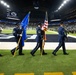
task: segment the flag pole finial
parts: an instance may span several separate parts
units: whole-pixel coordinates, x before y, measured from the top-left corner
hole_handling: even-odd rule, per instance
[[[30,15],[31,11],[29,11],[29,13]]]

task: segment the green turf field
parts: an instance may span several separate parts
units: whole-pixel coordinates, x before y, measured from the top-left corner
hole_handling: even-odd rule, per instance
[[[12,33],[12,29],[3,29],[2,33],[8,34],[7,33],[9,34]]]
[[[11,34],[13,30],[11,29],[3,29],[2,33],[9,34]],[[36,34],[36,30],[35,30],[30,29],[25,32],[28,34]]]
[[[22,56],[17,55],[14,57],[12,56],[9,50],[0,50],[0,53],[4,55],[3,57],[0,57],[0,73],[3,72],[1,73],[5,73],[5,75],[14,75],[14,73],[28,73],[32,72],[36,74],[34,75],[43,75],[45,71],[46,72],[63,72],[64,74],[65,75],[72,75],[72,72],[76,71],[76,51],[74,50],[70,50],[66,51],[70,54],[68,55],[63,55],[61,49],[59,52],[58,50],[57,56],[54,56],[50,53],[52,53],[52,50],[47,50],[45,51],[49,54],[48,55],[42,56],[40,55],[40,51],[37,51],[35,55],[35,57],[32,57],[30,54],[30,50],[26,51],[28,50],[24,50],[23,53],[26,55]]]
[[[70,35],[76,36],[76,33],[72,33],[74,34],[70,33]]]
[[[25,32],[28,34],[36,34],[36,30],[35,29],[31,30],[33,29],[29,29]],[[12,29],[3,29],[2,33],[9,34],[13,33],[12,32]],[[56,31],[52,31],[48,30],[47,32],[46,30],[46,34],[57,34],[57,32]],[[74,34],[70,33],[70,35],[76,36],[76,33],[72,33]]]
[[[28,34],[36,34],[36,30],[35,29],[31,30],[33,29],[29,29],[25,32]],[[8,34],[12,33],[13,30],[11,29],[3,29],[2,33],[7,33],[5,34],[9,33]],[[50,31],[49,30],[45,32],[47,33],[45,34],[56,34],[58,32]]]

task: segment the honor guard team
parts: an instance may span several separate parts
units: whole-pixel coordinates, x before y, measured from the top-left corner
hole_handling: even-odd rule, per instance
[[[22,29],[19,23],[18,25],[17,23],[16,28],[13,29],[13,34],[15,37],[16,42],[18,45],[18,46],[11,50],[12,55],[14,55],[15,51],[18,50],[19,50],[19,55],[24,55],[22,52],[22,47],[23,49],[22,44]]]
[[[47,53],[45,53],[44,48],[45,39],[44,41],[45,32],[46,31],[42,30],[42,25],[43,24],[39,23],[37,28],[36,29],[37,36],[36,39],[37,43],[35,47],[30,53],[32,56],[35,56],[35,52],[40,48],[40,51],[41,55],[47,55]],[[62,21],[60,24],[60,26],[58,30],[58,34],[59,38],[58,39],[59,43],[55,50],[51,53],[55,56],[58,54],[56,54],[58,50],[62,47],[63,51],[64,56],[65,55],[69,55],[68,54],[66,51],[65,44],[65,40],[67,37],[67,35],[65,33],[64,25]],[[15,51],[18,50],[19,50],[19,55],[24,55],[22,52],[23,48],[22,50],[23,46],[22,48],[22,27],[21,29],[20,24],[17,24],[15,28],[13,30],[13,34],[15,37],[16,42],[18,45],[18,46],[11,50],[11,54],[14,55]],[[0,58],[2,56],[0,53]]]

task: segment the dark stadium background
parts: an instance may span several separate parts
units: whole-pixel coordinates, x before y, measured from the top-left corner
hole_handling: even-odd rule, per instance
[[[50,19],[48,19],[50,23],[50,20],[54,19],[58,19],[59,18],[64,20],[68,20],[75,19],[76,17],[76,0],[70,0],[68,3],[64,4],[66,5],[62,7],[61,10],[60,10],[57,12],[55,12],[62,3],[64,0],[3,0],[10,5],[10,8],[7,8],[0,3],[0,19],[1,19],[5,20],[7,15],[7,9],[10,9],[12,13],[13,12],[16,12],[18,16],[18,17],[21,21],[27,13],[27,12],[31,11],[31,16],[30,17],[31,19],[29,20],[33,22],[44,21],[45,13],[47,10],[48,14],[48,18]],[[35,9],[34,7],[39,7],[39,9]]]
[[[53,30],[57,31],[58,27],[60,23],[60,21],[64,21],[65,25],[65,27],[68,33],[76,33],[76,0],[68,0],[66,4],[65,2],[65,4],[59,11],[58,9],[63,2],[64,1],[66,0],[0,0],[5,2],[11,7],[9,8],[8,8],[0,3],[0,27],[4,28],[9,27],[13,27],[17,22],[21,22],[22,20],[29,11],[31,12],[29,20],[29,27],[36,28],[38,22],[42,22],[43,23],[45,19],[45,14],[47,11],[48,16],[49,28],[49,30]],[[11,18],[13,19],[10,19]]]

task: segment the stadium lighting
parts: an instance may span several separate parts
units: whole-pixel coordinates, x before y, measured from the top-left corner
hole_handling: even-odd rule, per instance
[[[71,1],[69,0],[63,0],[66,1]]]
[[[5,17],[8,19],[16,20],[20,20],[21,19],[9,17]]]
[[[53,12],[58,12],[58,10],[57,10]]]
[[[8,4],[4,3],[3,2],[4,6],[8,6],[6,5]]]
[[[34,9],[39,9],[39,7],[34,7]]]
[[[68,2],[66,0],[62,3],[65,4]]]
[[[65,6],[64,5],[64,4],[65,3],[61,4],[61,7]]]
[[[63,7],[61,6],[57,9],[59,10]]]
[[[34,1],[33,4],[34,5],[34,9],[39,9],[39,2],[38,1]]]
[[[10,8],[9,4],[8,6],[7,4],[7,8]]]
[[[54,19],[49,21],[52,21],[50,22],[57,21],[61,21],[61,19]]]
[[[4,5],[4,1],[0,1],[2,5],[3,3]]]
[[[59,10],[69,1],[71,0],[64,0],[60,7],[59,6],[58,10],[56,10],[57,13],[58,11]]]
[[[8,8],[10,8],[10,6],[5,2],[1,0],[0,3],[1,1],[1,5],[2,4]]]

